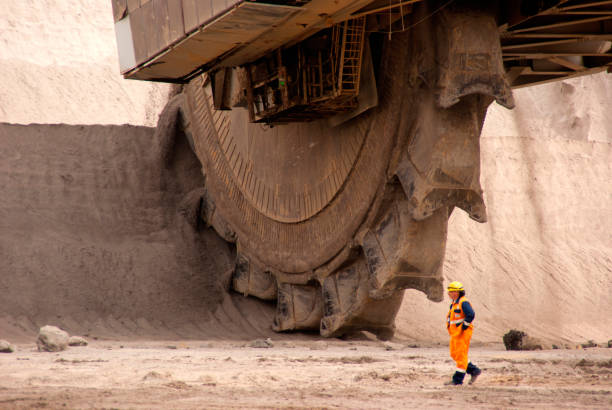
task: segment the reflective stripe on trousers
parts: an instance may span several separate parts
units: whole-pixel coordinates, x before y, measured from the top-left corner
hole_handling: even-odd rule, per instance
[[[450,326],[449,330],[450,336],[450,355],[455,362],[457,369],[467,370],[468,362],[469,362],[468,357],[469,346],[473,331],[471,327],[462,331],[461,332],[461,326]]]

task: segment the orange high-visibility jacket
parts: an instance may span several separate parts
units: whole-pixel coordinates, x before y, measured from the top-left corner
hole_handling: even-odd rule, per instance
[[[471,323],[474,318],[475,314],[470,304],[467,300],[465,296],[463,296],[451,303],[447,317],[447,328],[450,333],[455,333],[460,326],[464,329],[468,327],[473,327],[472,323]]]

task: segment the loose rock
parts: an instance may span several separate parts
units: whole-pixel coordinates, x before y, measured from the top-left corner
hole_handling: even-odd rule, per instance
[[[68,345],[69,336],[68,333],[54,326],[48,326],[48,325],[41,328],[38,335],[36,343],[39,351],[55,352],[62,351],[66,349]]]
[[[87,346],[88,344],[87,340],[82,337],[78,336],[71,336],[68,341],[68,345],[71,346]]]
[[[270,348],[274,346],[273,341],[269,338],[265,339],[257,339],[253,341],[249,344],[249,347],[256,348]]]
[[[507,350],[522,350],[522,344],[523,338],[527,335],[524,332],[517,330],[512,329],[503,336],[503,342]]]
[[[542,350],[542,343],[537,339],[533,338],[529,336],[524,332],[518,330],[512,329],[507,333],[503,336],[503,340],[506,350]]]
[[[16,351],[15,347],[5,340],[0,340],[0,353],[12,353]]]
[[[383,345],[385,349],[385,350],[389,351],[396,350],[400,350],[404,349],[405,346],[403,344],[390,342],[384,342]]]
[[[326,350],[328,347],[328,343],[324,341],[320,340],[315,342],[310,346],[310,350]]]

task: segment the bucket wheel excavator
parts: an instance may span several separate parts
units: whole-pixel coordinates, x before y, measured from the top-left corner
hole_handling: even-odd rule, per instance
[[[368,330],[385,340],[394,334],[394,320],[406,288],[423,291],[431,301],[443,300],[443,268],[448,218],[457,207],[479,223],[487,220],[480,181],[479,137],[487,109],[492,100],[508,108],[513,108],[512,88],[588,74],[611,68],[612,1],[542,0],[459,1],[389,0],[198,1],[112,0],[122,74],[125,78],[185,84],[162,113],[158,133],[172,133],[178,123],[201,163],[206,185],[193,194],[196,217],[236,247],[236,265],[229,285],[236,292],[277,303],[273,328],[278,331],[316,329],[324,336],[336,336],[354,330]]]

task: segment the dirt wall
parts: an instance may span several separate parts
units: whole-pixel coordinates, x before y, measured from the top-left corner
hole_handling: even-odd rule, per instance
[[[161,163],[151,128],[131,126],[18,125],[0,124],[0,261],[0,334],[2,338],[30,337],[44,324],[53,323],[74,332],[99,337],[200,337],[225,335],[222,329],[210,329],[211,321],[224,297],[218,278],[231,272],[231,254],[225,243],[205,226],[196,231],[181,209],[181,203],[186,193],[203,184],[200,166],[184,139],[175,146],[167,168]]]

